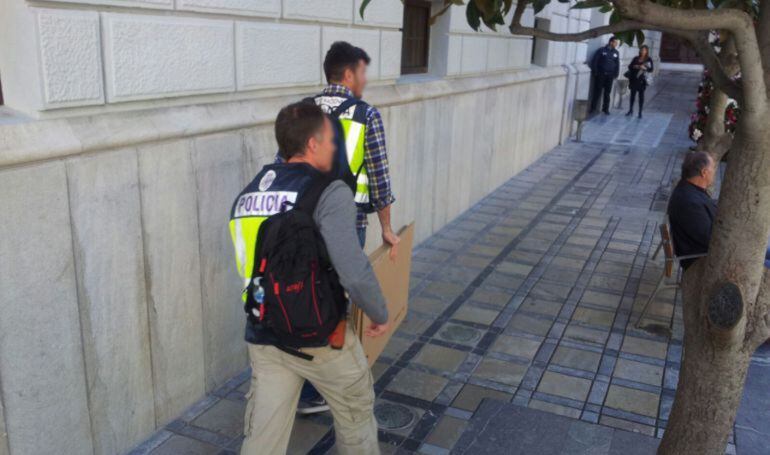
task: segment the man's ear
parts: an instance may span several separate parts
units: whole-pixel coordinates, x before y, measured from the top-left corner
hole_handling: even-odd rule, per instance
[[[355,79],[355,72],[354,68],[348,67],[346,67],[343,72],[343,81],[351,81]]]
[[[317,137],[316,139],[316,135],[311,135],[306,144],[306,150],[313,153],[316,151],[319,143]]]

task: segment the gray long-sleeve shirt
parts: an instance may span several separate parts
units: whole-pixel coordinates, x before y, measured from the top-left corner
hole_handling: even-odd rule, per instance
[[[337,180],[330,184],[322,194],[314,212],[314,219],[326,244],[328,253],[342,285],[347,291],[352,301],[363,310],[372,321],[378,324],[382,324],[388,321],[387,307],[378,282],[368,259],[360,247],[356,229],[356,208],[351,191],[342,181]]]

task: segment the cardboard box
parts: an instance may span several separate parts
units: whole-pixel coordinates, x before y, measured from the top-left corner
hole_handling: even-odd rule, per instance
[[[402,228],[398,233],[400,240],[395,261],[391,261],[389,255],[389,247],[385,245],[380,246],[370,255],[369,259],[379,282],[388,307],[390,329],[388,333],[375,338],[367,337],[363,330],[371,324],[371,320],[365,315],[361,309],[353,305],[350,320],[356,333],[361,341],[365,354],[371,367],[384,349],[391,337],[406,316],[408,307],[409,283],[414,231],[414,223]]]

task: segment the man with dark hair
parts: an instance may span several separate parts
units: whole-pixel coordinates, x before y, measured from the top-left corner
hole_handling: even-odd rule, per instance
[[[332,43],[325,57],[323,67],[328,84],[321,93],[313,98],[325,113],[335,116],[343,126],[346,157],[342,159],[350,169],[355,202],[357,209],[356,225],[359,242],[362,248],[366,242],[367,215],[376,212],[380,223],[383,242],[391,246],[391,256],[395,255],[399,237],[392,231],[390,209],[395,199],[392,193],[383,122],[378,110],[361,100],[367,81],[367,68],[371,58],[364,50],[342,40]],[[311,385],[307,384],[303,389],[298,411],[301,415],[327,411],[329,407]]]
[[[714,180],[716,169],[715,163],[707,152],[694,152],[686,155],[683,161],[681,171],[681,179],[673,191],[668,204],[668,213],[676,255],[684,255],[703,254],[707,252],[713,223],[717,208],[716,202],[712,199],[707,190]],[[691,259],[682,261],[682,268],[687,268],[696,260]]]
[[[245,438],[241,451],[244,455],[286,452],[295,416],[295,410],[303,383],[308,379],[318,388],[330,405],[334,421],[337,450],[346,454],[378,454],[377,425],[373,413],[374,396],[372,376],[360,342],[349,326],[345,330],[344,342],[333,348],[324,340],[320,344],[294,349],[282,342],[278,330],[285,320],[289,334],[294,320],[287,315],[282,301],[302,292],[304,281],[283,283],[269,271],[273,256],[261,256],[261,248],[287,240],[269,220],[293,210],[308,210],[324,244],[326,253],[321,262],[311,261],[312,277],[312,300],[319,323],[330,307],[346,308],[344,293],[323,293],[316,299],[315,283],[322,277],[329,278],[332,269],[341,286],[374,323],[366,329],[367,335],[376,337],[387,331],[388,311],[375,275],[358,242],[355,226],[356,211],[350,189],[343,181],[331,179],[326,173],[331,170],[335,152],[331,122],[317,105],[301,101],[283,108],[278,115],[275,125],[275,135],[285,162],[266,165],[236,199],[231,214],[230,229],[235,248],[237,267],[245,285],[244,300],[247,311],[246,338],[252,370],[252,378],[245,415]],[[257,279],[263,274],[273,280],[260,301],[258,297],[248,298],[264,288]],[[281,319],[279,310],[271,313],[267,304],[277,301],[286,319]],[[249,306],[249,302],[265,303],[265,306]],[[277,263],[286,268],[287,261],[276,259]],[[305,266],[298,260],[298,265],[290,264],[288,268]],[[275,301],[266,300],[272,291]],[[281,320],[281,325],[271,325],[274,320]],[[331,269],[323,265],[329,260]]]
[[[323,65],[325,76],[329,84],[340,82],[345,80],[345,70],[351,69],[354,73],[359,70],[360,63],[368,66],[371,60],[367,53],[362,49],[343,41],[337,41],[332,44],[325,57]],[[364,77],[363,84],[354,95],[360,98],[366,83],[365,71],[359,75]]]
[[[352,97],[358,101],[340,114],[339,118],[345,127],[347,153],[350,158],[351,169],[358,179],[355,199],[358,211],[356,223],[362,247],[366,238],[367,214],[376,212],[380,223],[383,241],[395,248],[399,241],[391,226],[390,208],[395,199],[392,193],[383,122],[379,111],[361,100],[367,81],[367,68],[371,59],[364,50],[342,41],[333,42],[325,57],[323,65],[328,84],[321,94],[313,99],[326,113],[330,113]]]
[[[618,39],[613,35],[606,46],[598,49],[594,55],[591,63],[591,67],[593,79],[593,91],[590,108],[590,113],[595,113],[599,98],[603,96],[602,110],[604,114],[609,115],[610,98],[613,82],[618,78],[620,67],[619,54],[616,49],[618,45]]]

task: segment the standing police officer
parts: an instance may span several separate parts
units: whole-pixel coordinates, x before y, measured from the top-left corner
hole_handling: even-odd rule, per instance
[[[618,41],[616,37],[612,36],[606,46],[597,50],[593,57],[591,67],[593,78],[593,92],[590,109],[590,113],[595,113],[600,95],[603,91],[603,97],[602,110],[604,114],[609,115],[610,98],[613,81],[618,78],[620,66],[619,53],[616,49],[618,45]]]

